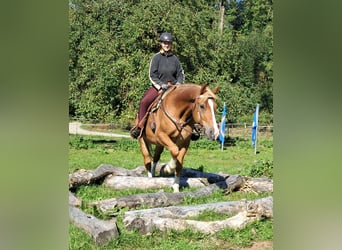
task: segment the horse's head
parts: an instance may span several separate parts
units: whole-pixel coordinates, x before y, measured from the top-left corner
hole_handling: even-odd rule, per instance
[[[196,97],[195,103],[195,107],[193,111],[193,118],[196,123],[203,127],[206,137],[211,140],[215,140],[219,135],[219,131],[216,120],[215,116],[215,112],[217,108],[216,98],[216,94],[218,91],[218,86],[212,90],[210,90],[207,84],[201,86],[200,95]]]

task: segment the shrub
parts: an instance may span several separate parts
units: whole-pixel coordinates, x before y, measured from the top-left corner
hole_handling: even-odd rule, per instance
[[[273,178],[273,161],[271,160],[257,160],[253,166],[251,168],[249,174],[249,176],[254,177],[264,177]]]

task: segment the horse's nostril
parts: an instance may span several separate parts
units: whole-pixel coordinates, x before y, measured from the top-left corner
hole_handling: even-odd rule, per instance
[[[209,129],[206,129],[206,133],[205,133],[208,139],[213,140],[215,139],[216,135],[215,134],[215,130],[211,128],[207,128]]]

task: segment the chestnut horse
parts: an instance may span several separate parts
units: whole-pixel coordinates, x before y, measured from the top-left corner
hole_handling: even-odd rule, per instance
[[[164,174],[175,174],[175,178],[173,188],[173,192],[179,192],[179,188],[180,176],[183,164],[183,160],[190,144],[191,135],[195,126],[199,127],[204,130],[205,136],[211,140],[215,140],[219,136],[219,131],[215,117],[215,112],[217,107],[216,100],[217,87],[211,91],[206,84],[201,86],[194,84],[184,84],[180,85],[176,85],[167,90],[159,100],[157,104],[157,108],[153,108],[149,113],[145,127],[139,139],[141,151],[144,158],[144,164],[148,172],[148,177],[154,177],[156,167],[165,146],[171,155],[171,159],[164,168]],[[152,157],[151,144],[155,145],[154,153]]]

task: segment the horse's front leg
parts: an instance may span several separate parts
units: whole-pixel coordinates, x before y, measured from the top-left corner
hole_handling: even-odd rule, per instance
[[[174,143],[166,133],[159,133],[157,137],[158,138],[158,142],[161,146],[162,145],[167,148],[171,155],[171,159],[164,168],[164,172],[165,174],[169,174],[174,173],[177,166],[177,158],[179,154],[179,150],[178,146]]]
[[[151,168],[151,170],[152,171],[148,172],[148,176],[151,177],[155,177],[155,170],[158,162],[159,162],[161,154],[162,154],[164,148],[163,146],[159,146],[157,145],[155,149],[154,156],[153,155],[153,160]]]
[[[148,148],[149,145],[145,141],[142,136],[139,140],[141,152],[143,156],[144,160],[144,165],[146,169],[148,172],[148,176],[151,177],[152,177],[151,168],[151,159],[150,154]]]
[[[182,171],[183,165],[183,163],[184,157],[187,151],[189,144],[189,142],[187,145],[179,150],[179,152],[176,163],[175,180],[173,186],[174,193],[175,192],[179,192],[180,180],[180,176]]]

